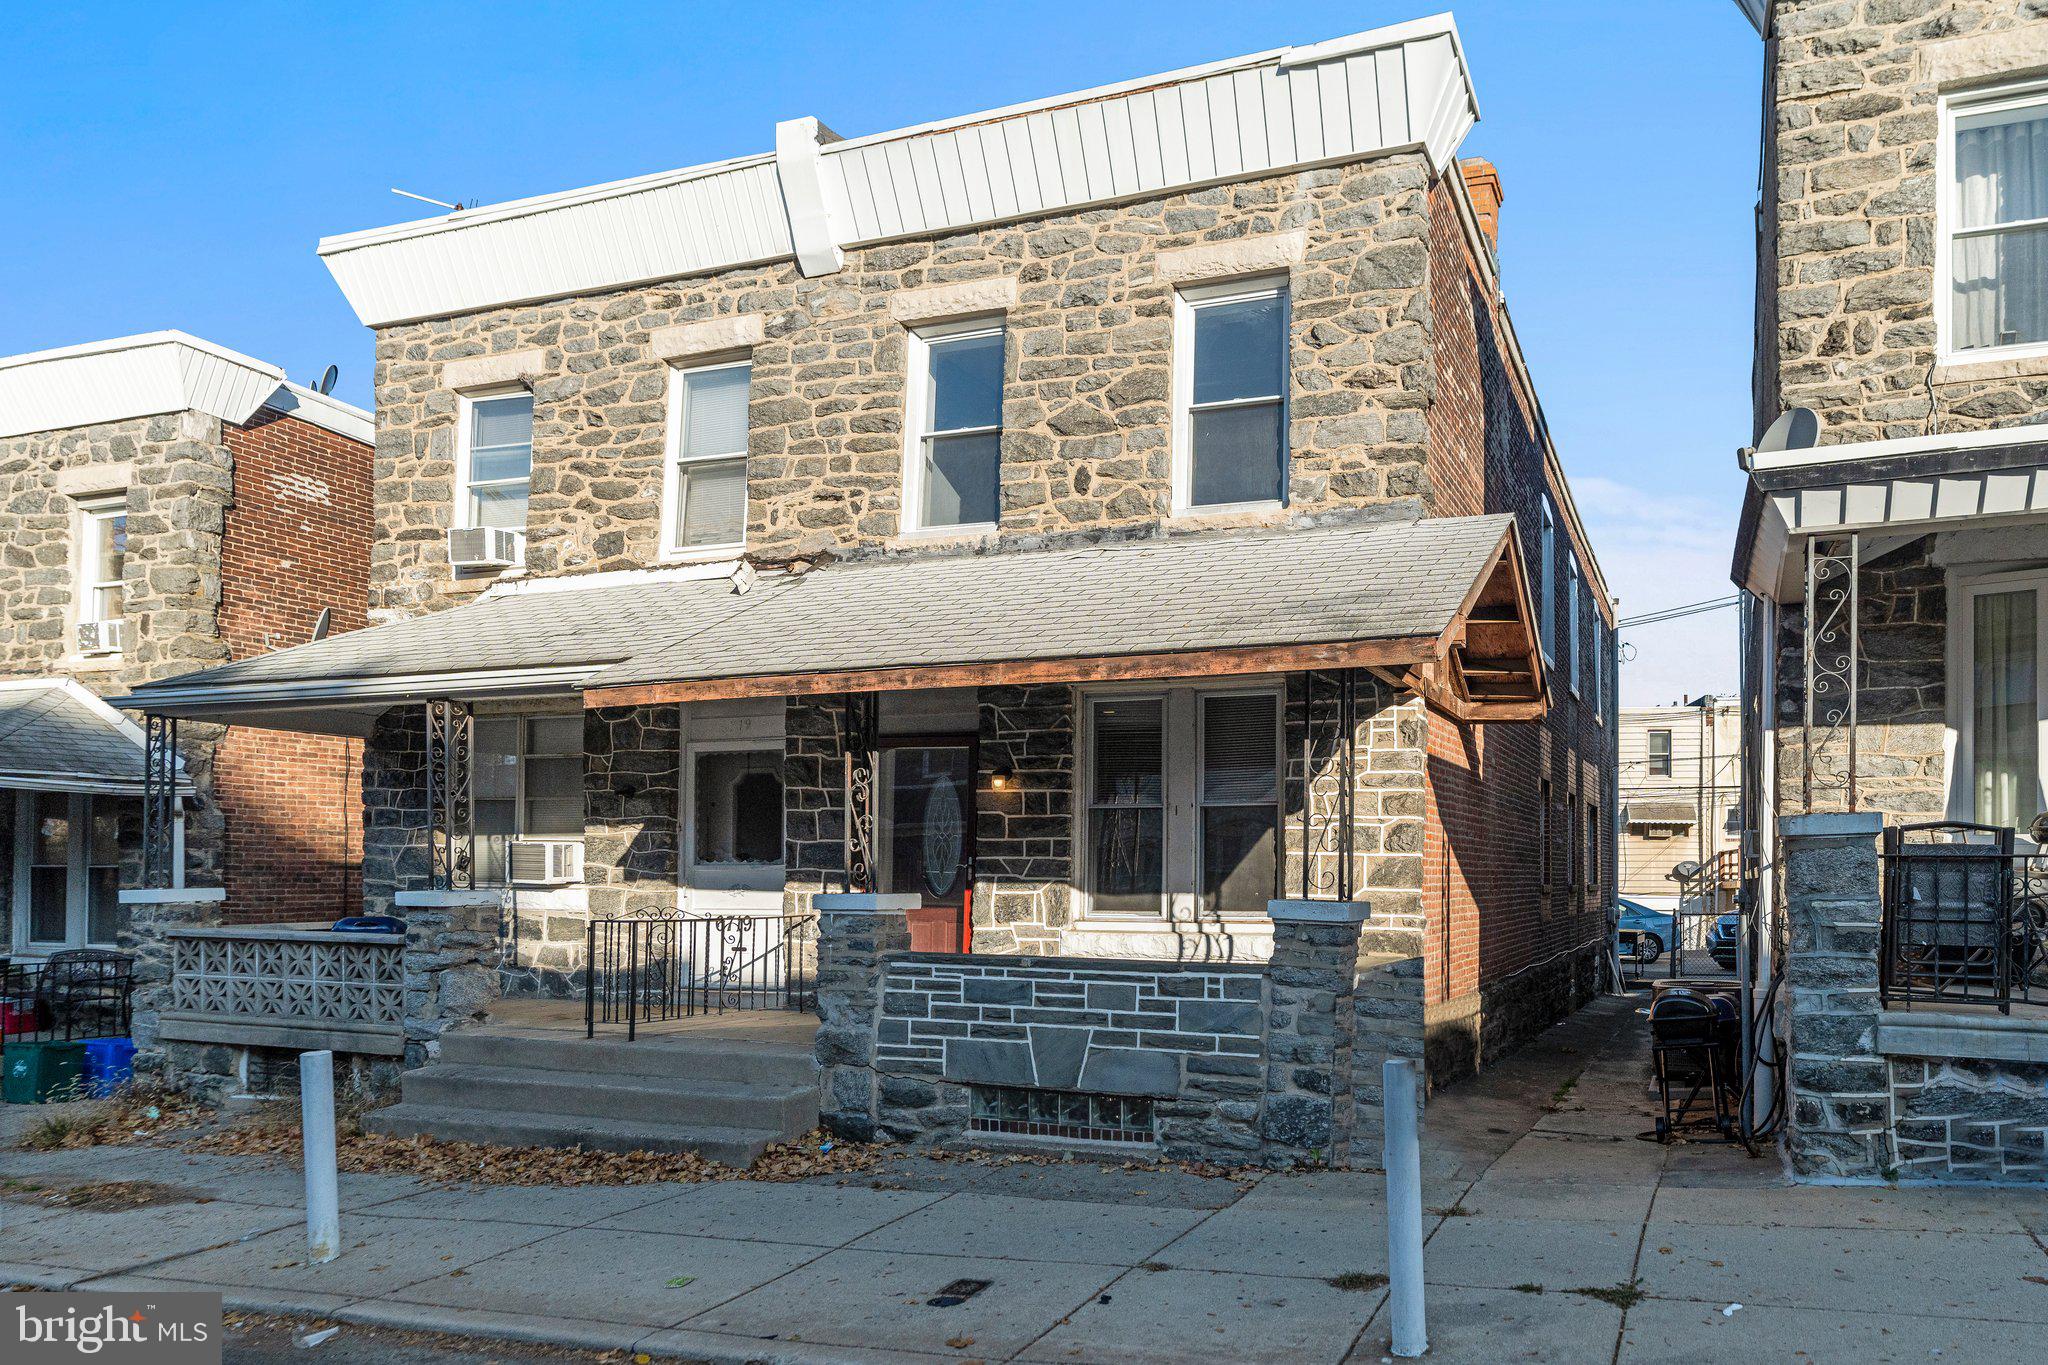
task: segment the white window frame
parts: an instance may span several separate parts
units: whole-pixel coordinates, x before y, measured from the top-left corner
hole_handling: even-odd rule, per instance
[[[471,514],[471,449],[475,407],[478,403],[524,395],[531,397],[531,390],[525,384],[511,384],[458,392],[454,500],[452,525],[459,529],[474,529],[478,525]],[[524,536],[531,522],[530,499],[538,413],[536,407],[529,433],[529,509],[527,521],[515,529]],[[508,483],[512,480],[492,480],[489,485]]]
[[[14,953],[36,955],[84,947],[115,948],[117,943],[90,939],[90,874],[92,866],[92,805],[95,799],[114,801],[120,798],[83,792],[58,793],[29,789],[14,789],[14,826],[8,833],[13,849],[12,880],[8,889],[11,908],[10,939]],[[41,795],[65,795],[72,832],[66,867],[65,938],[61,940],[31,940],[31,880],[30,857],[34,842],[34,810]],[[183,850],[181,837],[173,842],[178,885],[182,885]],[[177,834],[182,835],[182,819],[173,826]]]
[[[475,721],[512,722],[515,743],[512,753],[514,759],[513,830],[508,835],[479,837],[502,837],[510,841],[584,842],[584,834],[537,834],[526,831],[528,747],[528,723],[535,719],[568,718],[574,713],[551,711],[527,711],[513,713],[491,714],[475,717]],[[516,881],[512,878],[508,848],[503,882],[491,885],[522,886],[536,884]],[[477,799],[474,790],[474,757],[472,767],[471,809]],[[579,746],[578,755],[583,759],[587,772],[588,750]],[[563,757],[567,755],[544,754],[539,757]],[[585,815],[587,829],[588,807],[586,798]]]
[[[1007,384],[999,397],[998,422],[992,427],[956,428],[938,434],[925,428],[931,399],[930,358],[932,343],[993,335],[1003,337],[1007,364],[1006,316],[973,318],[912,328],[908,333],[902,507],[899,526],[903,535],[941,537],[989,534],[999,529],[1001,491],[1001,401],[1007,394]],[[998,437],[998,466],[997,481],[998,521],[929,526],[923,522],[922,501],[925,488],[925,443],[933,434],[964,435],[992,433]]]
[[[1645,750],[1644,767],[1646,777],[1672,777],[1675,765],[1675,751],[1673,742],[1675,730],[1662,727],[1653,727],[1645,730]],[[1658,735],[1664,736],[1665,747],[1662,772],[1658,768],[1659,758],[1651,741]]]
[[[1286,507],[1291,477],[1291,402],[1292,368],[1290,279],[1284,275],[1261,277],[1178,288],[1174,295],[1171,456],[1171,509],[1174,516],[1213,516],[1273,511]],[[1192,426],[1196,314],[1201,307],[1277,296],[1281,303],[1282,364],[1279,420],[1280,442],[1279,497],[1228,504],[1195,504],[1191,502],[1193,469]],[[1204,405],[1209,410],[1269,403],[1270,397]]]
[[[1214,684],[1180,683],[1165,686],[1086,688],[1077,692],[1079,742],[1082,761],[1076,764],[1075,815],[1075,886],[1079,918],[1128,928],[1189,922],[1199,919],[1202,811],[1201,768],[1205,697],[1259,695],[1275,698],[1276,814],[1279,839],[1276,856],[1285,859],[1287,758],[1285,742],[1286,700],[1283,680],[1252,678]],[[1099,911],[1094,908],[1092,841],[1095,709],[1102,702],[1156,700],[1162,703],[1162,895],[1157,911]],[[1227,912],[1207,917],[1213,921],[1263,919],[1264,913]]]
[[[1547,493],[1540,502],[1539,565],[1540,599],[1538,604],[1539,618],[1539,644],[1544,663],[1554,664],[1556,659],[1554,622],[1556,614],[1556,552],[1555,515]]]
[[[696,374],[754,366],[750,355],[670,366],[666,402],[662,520],[660,552],[665,560],[726,559],[745,550],[745,525],[751,508],[751,488],[747,488],[742,510],[742,532],[739,540],[700,546],[685,546],[680,543],[684,465],[740,461],[744,472],[750,473],[748,447],[738,451],[687,456],[682,453],[687,411],[687,377]],[[747,446],[751,444],[751,419],[747,426]],[[751,403],[751,373],[749,377],[749,407]]]
[[[2032,589],[2036,599],[2036,649],[2037,799],[2048,803],[2048,737],[2048,670],[2041,666],[2048,661],[2048,569],[1950,577],[1948,593],[1949,628],[1947,632],[1946,687],[1949,729],[1954,738],[1948,764],[1946,805],[1950,819],[1975,823],[1974,776],[1974,598],[1980,595]],[[2022,826],[2018,836],[2025,843],[2027,830]]]
[[[1582,637],[1584,620],[1584,597],[1579,570],[1575,558],[1568,558],[1566,562],[1566,603],[1565,622],[1569,637],[1567,643],[1570,691],[1575,698],[1581,697],[1582,679]]]
[[[1955,146],[1958,119],[1979,114],[2007,112],[2039,105],[2048,111],[2048,81],[2034,81],[1942,96],[1939,101],[1939,131],[1936,144],[1936,254],[1933,299],[1937,330],[1937,357],[1940,364],[1966,365],[1983,361],[2024,359],[2048,356],[2048,341],[1957,349],[1954,334],[1953,259],[1956,239],[2036,224],[2048,226],[2048,217],[1960,232]]]
[[[779,766],[784,756],[784,742],[781,738],[754,737],[688,741],[684,746],[682,783],[683,797],[681,865],[685,892],[781,892],[786,881],[788,793],[782,801],[782,852],[773,863],[745,864],[701,864],[696,859],[696,835],[698,803],[696,758],[705,753],[760,752],[771,754]]]
[[[76,621],[82,623],[126,619],[125,582],[120,580],[101,580],[92,576],[111,522],[127,515],[126,493],[81,500],[78,505],[77,572],[75,581],[77,594]],[[114,616],[98,615],[98,594],[111,589],[117,593],[122,610]]]

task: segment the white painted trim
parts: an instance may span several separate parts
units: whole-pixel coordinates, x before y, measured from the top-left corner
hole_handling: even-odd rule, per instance
[[[120,901],[125,904],[151,905],[160,904],[216,904],[226,901],[226,890],[219,887],[177,887],[168,889],[156,888],[127,889],[120,892]]]
[[[0,358],[0,437],[69,429],[146,416],[192,411],[222,422],[244,423],[285,379],[281,369],[179,331],[161,331]]]
[[[285,382],[264,402],[263,407],[285,416],[296,418],[365,444],[375,444],[375,425],[373,413],[297,384]]]
[[[914,894],[830,893],[820,893],[813,896],[812,903],[820,915],[848,913],[874,914],[883,913],[904,913],[921,908],[921,898]]]
[[[503,903],[502,888],[493,887],[455,890],[409,890],[396,892],[393,897],[394,906],[401,909],[420,908],[434,909],[441,908],[498,909]]]
[[[531,390],[523,383],[506,383],[491,387],[459,391],[457,395],[454,497],[450,526],[459,529],[473,529],[478,524],[473,521],[470,505],[471,491],[471,453],[475,406],[479,403],[525,395],[531,397]],[[529,427],[528,445],[529,449],[529,499],[531,494],[533,430],[538,415],[536,409]],[[523,535],[525,527],[523,523],[516,529]]]
[[[2035,637],[2037,651],[2048,645],[2048,568],[2012,572],[1969,573],[1950,570],[1946,584],[1948,629],[1944,632],[1946,721],[1944,740],[1945,808],[1949,819],[1976,822],[1974,754],[1974,599],[1980,595],[2029,590],[2035,594]],[[2037,811],[2048,803],[2048,681],[2036,676],[2036,742],[2037,789],[2031,802],[2021,802]]]
[[[1362,924],[1371,917],[1372,909],[1369,901],[1323,901],[1292,899],[1276,899],[1269,902],[1268,914],[1275,923],[1305,923],[1351,925]]]
[[[1752,460],[1752,470],[1772,471],[1878,459],[1915,454],[1993,448],[2015,445],[2048,442],[2048,423],[2000,427],[1973,431],[1830,444],[1802,450],[1756,454]]]
[[[119,700],[137,710],[184,714],[262,704],[297,706],[311,703],[393,701],[448,697],[460,699],[503,698],[574,693],[582,681],[607,665],[597,662],[544,668],[419,673],[372,679],[329,679],[266,683],[216,684],[193,687],[143,686]]]
[[[1281,276],[1248,279],[1175,289],[1173,300],[1173,354],[1170,437],[1171,515],[1175,517],[1211,517],[1275,511],[1286,507],[1291,473],[1291,394],[1293,373],[1292,336],[1293,307],[1289,278]],[[1195,355],[1195,316],[1198,308],[1264,297],[1278,297],[1281,303],[1282,365],[1279,426],[1281,445],[1278,498],[1231,504],[1192,504],[1193,453],[1191,429]]]
[[[678,864],[678,907],[686,912],[706,913],[733,909],[735,902],[759,898],[760,904],[745,907],[760,913],[778,913],[787,879],[787,792],[782,801],[783,838],[777,842],[785,855],[771,864],[700,864],[696,858],[696,833],[698,804],[695,760],[700,754],[761,752],[774,754],[779,769],[786,743],[782,736],[692,738],[694,716],[684,716],[679,779],[680,805]],[[698,904],[699,892],[724,902],[718,905]]]
[[[2048,81],[2035,79],[1993,88],[1941,96],[1938,102],[1939,133],[1936,139],[1934,309],[1937,331],[1937,367],[1946,367],[1998,361],[2021,361],[2048,357],[2048,340],[2004,346],[1957,349],[1954,340],[1953,258],[1958,211],[1954,178],[1956,167],[1955,144],[1958,117],[2032,107],[2048,108]]]
[[[904,436],[901,458],[902,482],[899,534],[905,537],[942,538],[986,536],[998,532],[998,522],[963,523],[928,526],[922,520],[922,502],[925,489],[925,440],[933,434],[926,429],[926,415],[931,403],[930,360],[931,342],[995,335],[1004,338],[1004,368],[1007,375],[1008,346],[1006,320],[999,316],[960,320],[911,329],[906,336],[906,366]],[[997,492],[1000,518],[1001,433],[999,397]],[[984,428],[963,428],[958,431],[980,431]]]
[[[840,243],[850,228],[835,178],[823,176],[820,144],[841,140],[813,116],[780,121],[775,128],[775,160],[796,261],[803,275],[813,277],[834,273],[842,268],[844,256]]]
[[[689,456],[681,455],[687,418],[687,376],[715,371],[746,368],[749,379],[749,407],[752,400],[752,357],[670,366],[667,378],[661,507],[662,525],[658,551],[664,560],[727,561],[745,553],[745,528],[751,502],[750,487],[743,490],[741,540],[700,546],[684,546],[679,543],[682,510],[682,468],[686,465],[741,461],[744,480],[747,474],[750,449],[711,455]],[[752,428],[750,419],[747,426],[749,448]]]

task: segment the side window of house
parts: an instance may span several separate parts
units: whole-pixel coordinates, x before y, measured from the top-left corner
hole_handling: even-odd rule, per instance
[[[1279,697],[1274,691],[1212,691],[1177,689],[1160,696],[1096,698],[1089,705],[1087,876],[1092,914],[1156,916],[1177,904],[1204,914],[1257,913],[1274,893],[1280,812]]]
[[[81,652],[112,652],[123,644],[118,628],[111,624],[125,618],[124,568],[127,544],[127,525],[125,497],[94,500],[82,505],[80,515],[80,542],[77,548],[78,577],[76,600]]]
[[[1600,824],[1597,800],[1587,800],[1585,807],[1585,854],[1587,873],[1587,886],[1595,908],[1599,906],[1602,881],[1602,856],[1599,835]]]
[[[1576,695],[1581,692],[1582,672],[1581,637],[1583,632],[1582,599],[1579,574],[1575,558],[1566,563],[1566,587],[1564,625],[1568,635],[1567,648],[1569,680],[1572,692]]]
[[[999,322],[979,321],[912,332],[910,343],[904,530],[992,528],[999,520],[1000,454],[1005,330]]]
[[[1546,662],[1555,660],[1554,630],[1557,605],[1555,535],[1554,517],[1547,497],[1540,507],[1539,564],[1539,580],[1540,594],[1537,608],[1539,615],[1538,627],[1542,653]]]
[[[511,875],[510,851],[513,840],[582,840],[584,828],[582,717],[576,715],[479,718],[475,723],[471,783],[473,822],[478,836],[478,882],[502,885]]]
[[[1651,776],[1670,777],[1673,770],[1672,731],[1667,729],[1652,729],[1647,732],[1647,749],[1648,771]]]
[[[141,803],[111,796],[21,791],[15,793],[13,826],[0,831],[14,846],[13,942],[39,951],[115,944],[128,922],[128,910],[119,902],[123,812],[130,819],[129,842],[133,846]]]
[[[1944,220],[1949,224],[1950,349],[1957,351],[2048,344],[2048,89],[2035,88],[2022,94],[1975,100],[1952,110],[1953,139],[1948,158],[1951,170]]]
[[[468,527],[485,527],[523,531],[526,525],[532,461],[533,403],[531,393],[521,392],[465,397],[461,437],[458,524]]]
[[[1539,798],[1537,814],[1537,835],[1539,846],[1540,884],[1547,889],[1552,881],[1553,843],[1551,826],[1552,788],[1549,779],[1541,779],[1539,785]]]
[[[1283,282],[1188,289],[1177,295],[1175,349],[1175,509],[1212,511],[1284,502],[1287,470],[1288,292]]]
[[[671,379],[668,448],[671,454],[666,483],[669,510],[665,549],[693,553],[744,546],[747,510],[748,411],[752,363],[744,361],[675,370]]]

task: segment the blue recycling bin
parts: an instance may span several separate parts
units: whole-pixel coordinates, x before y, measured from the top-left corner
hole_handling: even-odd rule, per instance
[[[94,1098],[108,1098],[132,1078],[135,1046],[130,1038],[103,1038],[88,1040],[84,1043],[84,1077],[87,1094]]]

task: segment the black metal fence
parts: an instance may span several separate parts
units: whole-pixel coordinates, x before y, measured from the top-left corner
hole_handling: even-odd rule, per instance
[[[0,1051],[9,1040],[60,1040],[125,1036],[130,1032],[133,961],[127,955],[108,951],[87,949],[61,951],[41,960],[0,960]]]
[[[816,1007],[816,919],[782,915],[723,915],[695,918],[677,916],[592,920],[587,929],[586,1036],[600,1025],[624,1024],[631,1040],[640,1024],[743,1010],[804,1010]]]
[[[1955,822],[1887,827],[1883,844],[1884,876],[1879,995],[1883,1004],[1942,1003],[1991,1004],[2008,1013],[2012,1003],[2048,1000],[2048,853],[2016,852],[2011,829]]]

